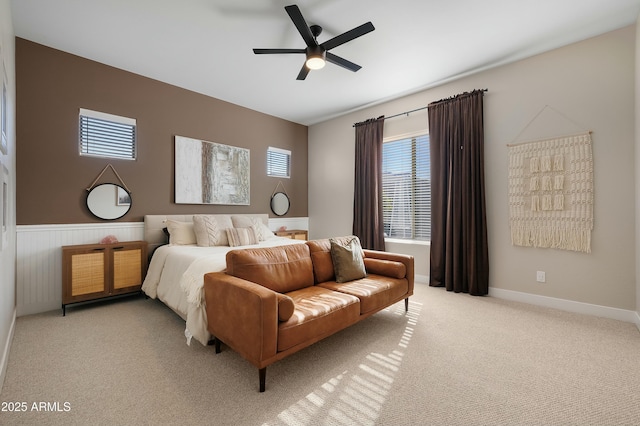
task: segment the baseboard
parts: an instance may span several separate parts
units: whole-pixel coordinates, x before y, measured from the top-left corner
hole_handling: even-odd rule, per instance
[[[60,315],[62,315],[61,301],[61,297],[57,300],[52,300],[40,302],[33,303],[28,305],[19,305],[17,308],[17,316],[19,317],[57,310],[60,310]]]
[[[0,366],[0,392],[1,394],[5,379],[9,358],[11,346],[13,339],[16,321],[16,311],[14,308],[13,316],[7,339],[5,343]]]
[[[429,276],[427,275],[421,275],[415,274],[414,277],[414,282],[417,283],[424,284],[428,284],[429,280]]]
[[[520,302],[577,313],[607,318],[633,323],[635,323],[640,330],[640,318],[637,312],[633,311],[573,301],[569,300],[537,295],[509,290],[494,288],[489,288],[489,296],[502,299]]]

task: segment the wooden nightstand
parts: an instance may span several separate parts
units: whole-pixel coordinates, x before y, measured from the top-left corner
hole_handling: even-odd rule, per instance
[[[287,237],[293,239],[304,240],[308,240],[308,231],[306,230],[286,230],[284,231],[276,231],[276,236]]]
[[[91,244],[62,247],[63,269],[62,290],[62,303],[63,317],[66,313],[66,306],[73,303],[82,302],[125,294],[140,292],[142,283],[147,270],[147,241],[132,241],[109,244]]]

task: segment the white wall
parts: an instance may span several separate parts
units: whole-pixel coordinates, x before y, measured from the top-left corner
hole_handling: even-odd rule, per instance
[[[16,257],[15,240],[15,144],[15,86],[14,33],[11,18],[10,0],[0,0],[0,38],[1,60],[4,60],[4,67],[7,73],[8,91],[7,105],[8,109],[8,153],[4,156],[0,151],[0,173],[4,173],[4,167],[8,172],[8,179],[7,228],[6,241],[3,241],[2,248],[0,252],[0,391],[4,380],[16,314],[15,305],[15,261]]]
[[[635,153],[636,177],[635,176],[636,188],[636,253],[636,316],[635,321],[638,328],[640,329],[640,17],[636,24],[636,48],[635,52],[636,56],[636,81],[635,92],[636,96],[635,111],[635,124],[636,128]]]
[[[632,314],[636,306],[635,258],[634,103],[635,27],[631,26],[601,36],[457,80],[425,91],[312,126],[309,131],[309,216],[312,239],[351,233],[353,203],[354,137],[353,123],[381,115],[391,115],[424,106],[430,102],[475,89],[489,88],[485,98],[485,167],[490,259],[490,289],[509,293],[528,294],[614,308]],[[507,143],[578,132],[583,130],[593,130],[595,217],[591,254],[549,249],[514,247],[510,243],[507,186]],[[408,116],[391,119],[385,123],[385,137],[427,127],[427,112],[421,111]],[[547,110],[531,126],[527,125],[546,105],[562,113],[565,118]],[[546,271],[546,284],[536,283],[536,270]],[[415,260],[422,267],[428,263],[428,249],[424,249],[424,257]]]

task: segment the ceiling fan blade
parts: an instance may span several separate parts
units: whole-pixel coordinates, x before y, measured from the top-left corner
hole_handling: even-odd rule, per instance
[[[310,71],[310,69],[304,64],[301,69],[297,77],[297,80],[305,80],[307,76]]]
[[[371,22],[368,22],[337,36],[320,44],[325,50],[329,50],[375,30],[375,28]]]
[[[362,67],[356,64],[336,55],[326,51],[326,60],[329,62],[355,72],[362,68]]]
[[[297,5],[293,5],[284,7],[305,42],[307,46],[317,46],[317,43],[309,27],[299,9]]]
[[[254,48],[253,50],[254,54],[281,54],[302,53],[306,53],[306,49],[284,49],[276,48],[272,49],[270,48],[262,49],[258,48]]]

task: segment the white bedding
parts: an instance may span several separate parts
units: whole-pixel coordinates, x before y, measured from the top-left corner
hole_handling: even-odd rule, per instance
[[[226,268],[226,253],[233,249],[268,247],[291,244],[303,243],[305,241],[279,237],[273,237],[261,242],[257,245],[232,247],[227,246],[201,247],[194,245],[166,245],[158,247],[155,251],[149,265],[142,289],[150,298],[158,298],[183,318],[186,322],[185,334],[188,345],[193,337],[206,346],[211,336],[207,329],[207,319],[204,305],[203,282],[205,273],[221,271]]]

